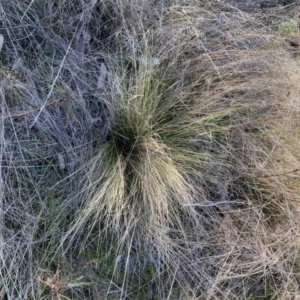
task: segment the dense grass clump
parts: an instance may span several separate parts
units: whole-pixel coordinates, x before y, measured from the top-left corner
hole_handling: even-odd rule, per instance
[[[1,107],[0,128],[0,299],[291,299],[297,298],[299,279],[299,138],[299,89],[300,77],[296,41],[300,37],[295,14],[297,2],[267,8],[264,0],[260,5],[236,5],[231,1],[74,1],[15,1],[0,4],[1,27],[4,43],[1,51],[0,90]]]
[[[136,222],[134,216],[147,220],[145,228],[155,224],[160,226],[164,224],[181,223],[176,209],[180,208],[182,216],[187,212],[186,206],[200,201],[200,205],[205,205],[205,194],[201,185],[205,184],[204,174],[200,170],[214,164],[212,160],[213,156],[207,148],[219,136],[229,130],[230,113],[235,107],[223,109],[213,108],[207,113],[212,104],[206,103],[205,96],[201,99],[197,99],[197,94],[190,97],[182,93],[182,84],[174,78],[167,78],[168,74],[165,74],[151,66],[141,65],[134,70],[133,78],[129,79],[125,78],[120,83],[120,94],[110,103],[111,123],[111,129],[106,141],[102,146],[92,168],[92,174],[88,179],[95,178],[93,185],[98,184],[94,195],[83,214],[97,214],[105,213],[117,228],[122,227],[121,223]],[[193,183],[193,179],[198,181],[198,188]],[[88,215],[83,216],[87,219]]]

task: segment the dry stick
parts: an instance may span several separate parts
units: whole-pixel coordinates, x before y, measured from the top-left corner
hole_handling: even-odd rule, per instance
[[[32,0],[30,4],[28,6],[21,18],[20,21],[22,22],[25,16],[31,7],[34,2],[34,0]]]
[[[4,199],[4,181],[2,177],[2,164],[3,154],[5,150],[4,147],[5,140],[4,137],[4,122],[0,122],[0,224],[1,228],[3,228],[4,218],[4,211],[3,207]],[[0,88],[0,95],[1,99],[4,99],[4,94],[2,88]],[[5,111],[3,103],[4,105],[4,103],[2,102],[2,110],[1,112],[3,118]],[[3,255],[1,249],[1,256]]]
[[[271,175],[267,175],[259,176],[257,177],[267,178],[272,177],[276,177],[286,175],[292,173],[298,172],[299,171],[298,167],[297,169],[290,171],[289,171],[282,173]]]
[[[196,204],[190,203],[192,204],[185,204],[182,206],[194,206],[205,207],[209,207],[216,206],[222,204],[244,204],[244,202],[238,201],[218,201],[220,202],[216,202],[207,204],[194,203]]]
[[[60,64],[59,69],[50,87],[50,90],[47,95],[44,104],[39,109],[39,111],[37,115],[32,123],[29,127],[31,129],[37,121],[44,108],[45,108],[49,99],[50,98],[56,83],[63,68],[63,66],[69,53],[74,39],[82,20],[84,13],[82,12],[80,19],[76,27],[73,35],[68,46],[65,54]]]
[[[42,108],[40,107],[33,109],[28,111],[16,114],[8,116],[4,116],[0,117],[0,119],[8,118],[9,117],[14,118],[23,116],[40,110]],[[63,99],[58,99],[54,100],[46,104],[46,106],[49,106],[58,102],[63,101]]]

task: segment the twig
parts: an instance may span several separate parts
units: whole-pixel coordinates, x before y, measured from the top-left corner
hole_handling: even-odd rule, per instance
[[[242,204],[245,202],[235,201],[219,201],[221,202],[217,202],[206,204],[198,204],[200,203],[192,204],[186,204],[182,206],[192,206],[209,207],[216,206],[220,204]]]
[[[38,111],[42,108],[40,107],[27,111],[19,113],[13,115],[0,117],[0,119],[11,117],[11,118],[15,118],[30,114],[31,113]],[[63,99],[58,99],[54,100],[46,104],[46,106],[49,106],[58,102],[63,101]]]
[[[298,172],[299,171],[298,167],[297,169],[283,173],[271,175],[269,175],[257,176],[260,177],[265,178],[274,177],[286,175],[292,173]]]
[[[69,53],[71,50],[71,46],[76,35],[79,27],[79,23],[80,25],[84,14],[83,11],[80,18],[80,22],[78,22],[78,23],[75,30],[70,42],[68,46],[65,54],[61,62],[57,73],[50,87],[50,89],[47,95],[44,104],[37,110],[39,111],[31,125],[30,124],[29,128],[32,128],[37,121],[40,115],[46,106],[49,99],[52,94],[54,88],[61,72],[63,68],[63,66]]]

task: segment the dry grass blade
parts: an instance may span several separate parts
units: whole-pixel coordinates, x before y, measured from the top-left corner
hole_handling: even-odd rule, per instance
[[[299,200],[299,113],[300,77],[297,50],[299,35],[296,1],[247,1],[243,3],[222,0],[186,1],[143,1],[137,0],[119,1],[33,1],[4,1],[0,6],[0,218],[0,299],[7,299],[206,299],[294,299],[298,296],[299,274]]]

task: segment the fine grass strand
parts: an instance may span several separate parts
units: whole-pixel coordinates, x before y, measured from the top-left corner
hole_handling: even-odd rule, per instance
[[[299,296],[299,158],[299,100],[298,1],[249,1],[238,3],[226,0],[183,1],[97,0],[89,1],[20,1],[16,0],[0,3],[0,29],[3,42],[0,59],[0,299],[291,299]]]

